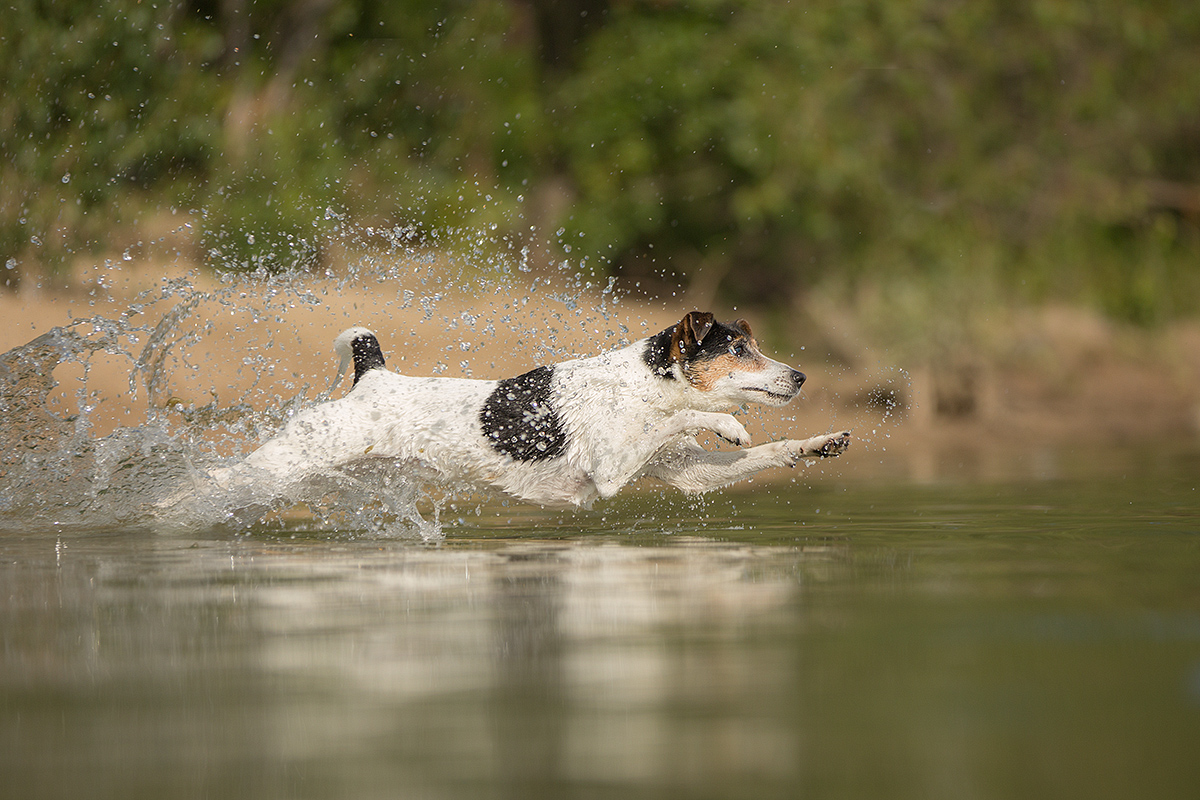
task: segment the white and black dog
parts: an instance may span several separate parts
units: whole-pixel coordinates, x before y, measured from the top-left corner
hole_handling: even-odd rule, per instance
[[[753,446],[743,425],[724,410],[753,401],[779,406],[796,397],[806,377],[799,371],[763,356],[745,320],[728,325],[716,322],[712,313],[691,312],[675,325],[655,335],[603,355],[546,366],[500,381],[406,376],[387,370],[376,335],[361,326],[343,332],[334,343],[344,369],[353,361],[355,385],[347,395],[301,412],[277,435],[237,465],[216,471],[210,476],[220,486],[258,480],[287,483],[314,473],[354,467],[372,459],[389,459],[427,471],[447,481],[500,491],[524,501],[547,506],[590,506],[598,498],[607,498],[635,479],[648,475],[687,492],[706,492],[749,477],[766,468],[795,465],[800,459],[838,455],[850,445],[849,431]],[[693,436],[708,430],[745,449],[715,452],[702,448]]]

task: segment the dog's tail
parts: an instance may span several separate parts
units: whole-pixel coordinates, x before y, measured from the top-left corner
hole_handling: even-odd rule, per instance
[[[332,389],[336,387],[352,359],[354,366],[354,381],[355,385],[369,370],[385,368],[385,361],[379,343],[374,333],[367,328],[355,326],[344,331],[334,340],[334,351],[341,359]]]

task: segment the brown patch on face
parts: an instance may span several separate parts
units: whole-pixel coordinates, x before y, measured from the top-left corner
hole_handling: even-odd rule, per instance
[[[683,363],[682,330],[682,323],[673,328],[669,351],[671,360],[676,363]]]
[[[767,365],[767,360],[761,353],[744,320],[738,320],[738,326],[745,334],[729,339],[727,348],[714,355],[702,356],[684,365],[684,374],[690,385],[701,391],[712,391],[717,381],[737,371],[746,372],[762,371]]]

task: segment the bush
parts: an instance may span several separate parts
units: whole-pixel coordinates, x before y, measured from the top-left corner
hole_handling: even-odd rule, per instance
[[[1089,301],[1120,317],[1148,323],[1195,311],[1200,235],[1200,5],[1152,2],[826,2],[799,6],[769,2],[607,3],[601,0],[524,4],[499,0],[270,2],[247,4],[118,0],[98,10],[79,0],[55,3],[20,0],[0,41],[0,67],[13,90],[0,100],[0,263],[53,272],[77,253],[112,249],[114,231],[137,230],[141,214],[164,205],[199,212],[201,249],[215,269],[295,269],[316,265],[329,238],[346,234],[337,222],[416,226],[438,243],[478,242],[495,229],[496,247],[558,229],[563,253],[589,269],[716,290],[728,302],[783,306],[814,287],[905,280],[915,285],[985,269],[993,286],[1015,298]]]

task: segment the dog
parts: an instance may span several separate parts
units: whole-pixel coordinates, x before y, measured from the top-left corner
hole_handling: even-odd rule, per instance
[[[322,403],[297,414],[279,434],[234,466],[210,475],[221,486],[257,480],[286,484],[311,474],[359,468],[371,461],[390,459],[452,483],[498,492],[541,506],[590,508],[640,477],[651,477],[689,493],[705,493],[750,477],[767,468],[793,466],[803,459],[841,455],[851,443],[849,431],[796,440],[780,440],[752,447],[745,427],[725,410],[752,402],[780,407],[798,396],[805,374],[763,355],[746,320],[723,325],[710,313],[693,311],[662,332],[605,354],[540,367],[513,378],[489,380],[407,376],[388,370],[377,338],[368,328],[352,327],[336,337],[335,351],[341,358],[339,377],[353,364],[354,386],[344,397]],[[740,448],[734,451],[706,450],[693,436],[708,430]]]

